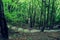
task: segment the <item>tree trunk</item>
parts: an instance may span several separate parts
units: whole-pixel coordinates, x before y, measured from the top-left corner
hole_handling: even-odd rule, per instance
[[[43,16],[43,25],[41,31],[43,32],[46,26],[46,0],[42,0],[42,4]]]
[[[4,13],[3,3],[2,0],[0,0],[0,22],[1,34],[3,40],[8,40],[8,30],[5,18]]]
[[[54,24],[55,20],[55,4],[54,6],[55,0],[52,1],[52,8],[51,13],[51,17],[50,21],[51,19],[51,24],[50,28],[53,29]]]

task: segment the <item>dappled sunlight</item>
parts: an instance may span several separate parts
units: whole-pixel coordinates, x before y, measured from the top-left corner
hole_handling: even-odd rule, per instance
[[[60,40],[60,34],[59,36],[60,32],[60,0],[1,0],[0,3],[0,7],[1,5],[0,10],[0,24],[1,34],[2,38],[1,39],[3,38],[5,40],[5,39],[14,40]]]

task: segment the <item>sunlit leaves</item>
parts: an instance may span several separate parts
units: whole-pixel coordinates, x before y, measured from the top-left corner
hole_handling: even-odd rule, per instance
[[[29,6],[32,6],[33,7],[33,11],[37,10],[36,11],[36,20],[38,21],[40,16],[42,4],[42,0],[12,0],[14,1],[10,0],[3,0],[4,6],[4,11],[7,19],[10,20],[15,21],[13,22],[21,21],[25,21],[28,17],[29,15],[27,14],[32,14],[33,17],[33,13],[29,13],[28,11],[29,11]],[[60,0],[56,0],[55,4],[56,12],[56,17],[55,15],[56,19],[57,20],[59,21],[60,19]],[[51,8],[52,4],[52,0],[51,0],[50,5],[50,10],[53,10],[51,9],[52,7]],[[11,5],[10,10],[10,11],[9,13],[8,5]],[[42,15],[42,20],[44,20],[43,16]],[[30,8],[31,12],[32,10],[32,8]],[[48,2],[47,3],[48,5]],[[47,12],[47,11],[46,10],[46,12]]]
[[[56,0],[55,6],[56,8],[56,21],[59,21],[60,19],[60,0]]]

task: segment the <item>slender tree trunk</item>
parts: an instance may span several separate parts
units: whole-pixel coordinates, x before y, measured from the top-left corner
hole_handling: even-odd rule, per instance
[[[45,17],[46,19],[46,0],[42,0],[42,4],[43,16],[43,28],[42,26],[41,32],[43,32],[45,28],[45,22],[46,24],[45,20],[46,21]],[[44,10],[43,11],[43,9],[44,9]]]
[[[50,12],[50,0],[49,0],[47,4],[47,13],[48,11],[47,16],[47,27],[51,26],[50,25],[50,15],[51,17]]]
[[[54,4],[55,0],[53,0],[52,2],[52,6],[51,15],[50,21],[51,19],[51,24],[50,28],[53,29],[54,24],[55,20],[55,9]]]
[[[3,40],[8,40],[8,30],[5,18],[4,13],[3,3],[2,0],[0,0],[0,23],[1,31],[1,35]]]
[[[28,13],[29,15],[30,22],[29,25],[30,23],[29,27],[32,28],[33,27],[32,24],[32,10],[31,12],[32,6],[30,2],[29,5],[29,11]]]
[[[35,26],[35,22],[36,12],[36,8],[34,8],[33,20],[33,28]]]

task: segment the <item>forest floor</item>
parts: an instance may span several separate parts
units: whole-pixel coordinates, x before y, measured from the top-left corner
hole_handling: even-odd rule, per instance
[[[30,33],[23,33],[22,32],[18,33],[10,34],[9,39],[12,40],[60,40],[60,32],[42,32]]]
[[[44,30],[44,32],[40,32],[40,30],[36,30],[36,29],[29,30],[29,29],[23,29],[23,28],[19,28],[18,31],[16,31],[17,29],[14,27],[10,29],[13,29],[13,30],[11,30],[12,32],[9,32],[9,38],[10,40],[60,40],[60,30]],[[15,29],[15,30],[14,30]]]

